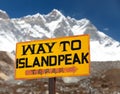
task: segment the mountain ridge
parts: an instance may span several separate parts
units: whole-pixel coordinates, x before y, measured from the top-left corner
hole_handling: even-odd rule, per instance
[[[66,17],[58,10],[54,9],[51,12],[45,15],[39,13],[32,15],[25,16],[20,18],[5,19],[1,18],[0,23],[0,50],[11,52],[15,51],[15,46],[17,42],[42,39],[59,37],[70,36],[86,34],[90,34],[91,37],[90,42],[91,60],[94,61],[113,61],[120,60],[120,55],[119,57],[120,49],[120,43],[97,29],[91,22],[91,21],[86,18],[85,18],[78,20],[74,19],[76,18]],[[3,13],[5,13],[4,10]],[[9,45],[9,47],[6,46]]]

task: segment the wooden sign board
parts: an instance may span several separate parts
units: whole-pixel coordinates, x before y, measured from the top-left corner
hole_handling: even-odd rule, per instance
[[[55,38],[43,40],[38,40],[26,42],[21,42],[16,44],[16,55],[15,74],[15,78],[18,79],[29,79],[44,78],[59,77],[74,76],[78,76],[89,75],[90,71],[90,50],[89,45],[90,47],[89,40],[89,35],[80,35],[78,36],[74,36],[59,38]]]

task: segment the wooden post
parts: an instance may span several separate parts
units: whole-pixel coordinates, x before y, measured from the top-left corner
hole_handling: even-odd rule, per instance
[[[55,88],[56,84],[55,86],[56,82],[56,78],[55,77],[53,78],[49,78],[49,94],[55,94],[56,90],[55,92]]]

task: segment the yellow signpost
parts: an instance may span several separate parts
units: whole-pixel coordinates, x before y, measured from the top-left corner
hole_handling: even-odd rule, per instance
[[[74,36],[59,38],[48,39],[42,40],[38,40],[26,42],[23,42],[17,43],[16,48],[16,56],[15,73],[15,78],[18,79],[27,79],[46,78],[57,77],[76,76],[80,76],[89,75],[90,71],[90,60],[89,35],[80,35],[78,36]]]

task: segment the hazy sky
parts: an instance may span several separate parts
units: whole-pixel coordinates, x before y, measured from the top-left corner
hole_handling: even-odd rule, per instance
[[[34,14],[38,13],[38,12],[42,14],[46,14],[53,10],[53,9],[57,9],[61,11],[65,16],[70,16],[75,18],[78,19],[86,18],[90,20],[98,29],[99,30],[107,34],[117,40],[120,41],[120,0],[0,0],[0,9],[1,9],[7,12],[10,17],[13,18],[25,16],[31,14],[31,15]]]

